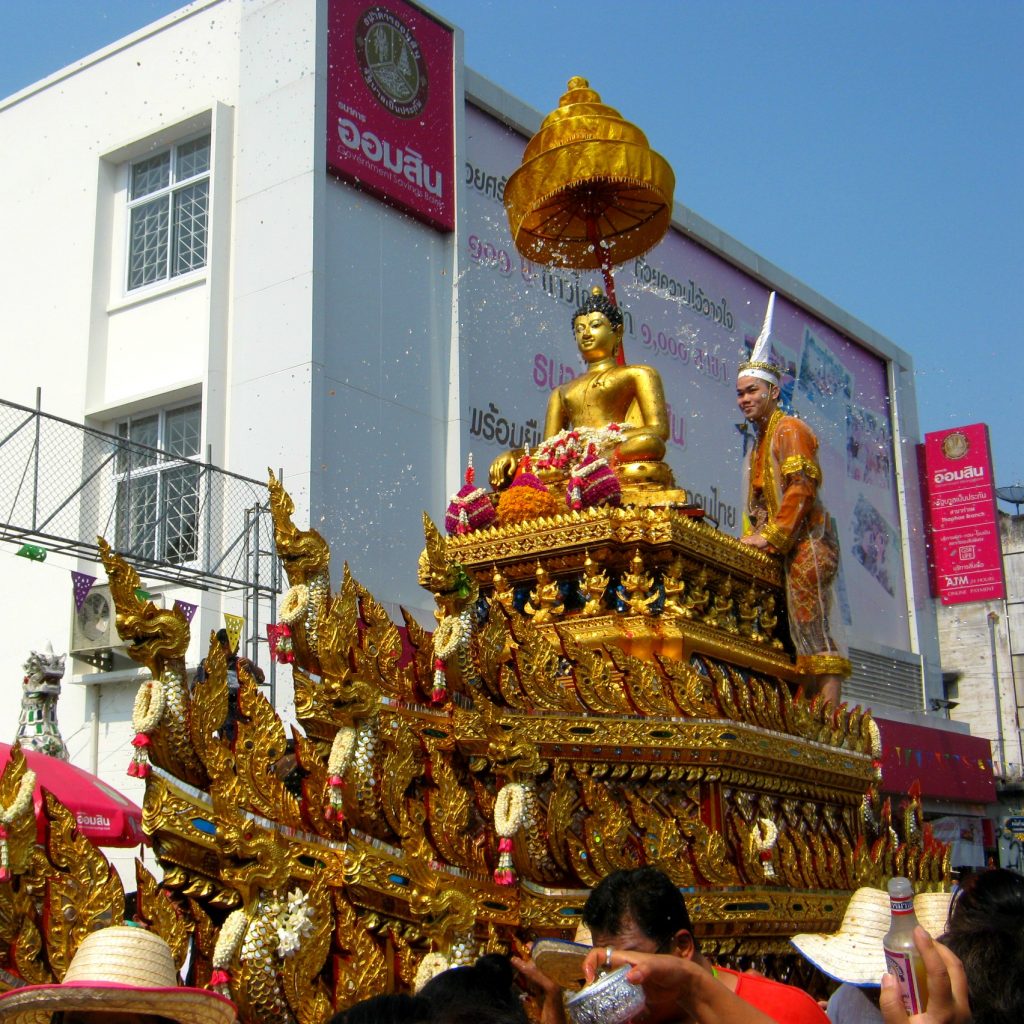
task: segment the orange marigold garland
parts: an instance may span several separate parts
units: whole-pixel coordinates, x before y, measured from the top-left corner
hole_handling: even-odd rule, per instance
[[[545,516],[553,516],[559,513],[564,506],[556,496],[552,495],[541,481],[532,471],[532,463],[528,451],[523,457],[514,479],[508,488],[498,499],[497,518],[500,525],[509,525]]]

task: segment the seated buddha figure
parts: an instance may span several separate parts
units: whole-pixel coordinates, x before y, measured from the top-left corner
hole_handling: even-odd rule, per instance
[[[644,484],[673,487],[672,469],[663,461],[669,432],[669,421],[660,374],[653,368],[645,365],[619,365],[617,358],[623,335],[623,313],[596,287],[589,298],[574,313],[572,324],[577,347],[586,364],[586,372],[555,389],[549,399],[545,424],[545,440],[535,454],[541,479],[551,483],[559,474],[543,471],[552,442],[574,430],[580,433],[584,452],[592,441],[613,466],[623,486]],[[497,490],[511,482],[523,452],[511,451],[499,455],[490,466],[490,483]]]

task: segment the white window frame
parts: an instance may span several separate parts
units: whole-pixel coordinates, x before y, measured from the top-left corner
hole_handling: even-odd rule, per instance
[[[124,292],[126,296],[135,296],[147,290],[186,280],[204,273],[210,261],[210,243],[213,155],[213,137],[210,128],[182,136],[154,151],[138,155],[126,164],[125,196],[126,206],[125,229]],[[131,281],[133,252],[132,226],[134,210],[160,199],[167,201],[167,235],[162,274],[154,279],[133,285]],[[175,207],[177,194],[205,181],[206,185],[206,205],[204,229],[206,250],[202,263],[179,272],[175,269],[176,229]],[[132,196],[134,167],[169,153],[170,171],[168,183],[160,188],[137,197]],[[205,171],[179,178],[179,150],[183,146],[204,138],[207,142],[209,154]]]
[[[113,462],[114,492],[114,525],[117,548],[127,554],[156,561],[179,565],[195,563],[200,559],[202,470],[197,461],[202,444],[202,402],[195,399],[163,407],[146,409],[115,420],[112,432],[122,439]],[[174,413],[192,409],[196,411],[196,451],[174,455],[168,453],[168,420]],[[152,445],[132,439],[132,425],[157,418],[157,437]],[[146,484],[155,484],[152,501],[137,505],[132,501]],[[133,518],[136,509],[151,506],[151,518],[139,524]],[[172,488],[177,481],[186,480],[193,477],[191,486],[178,495]]]

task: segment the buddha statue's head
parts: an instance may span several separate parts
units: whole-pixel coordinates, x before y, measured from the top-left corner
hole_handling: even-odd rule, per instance
[[[622,312],[600,289],[595,287],[589,296],[574,313],[572,322],[574,335],[580,352],[587,363],[593,363],[616,356],[622,341],[624,319]]]

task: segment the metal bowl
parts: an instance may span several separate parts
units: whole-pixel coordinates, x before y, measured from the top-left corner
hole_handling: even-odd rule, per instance
[[[600,977],[566,1000],[566,1011],[572,1024],[622,1024],[636,1016],[645,1005],[644,994],[642,988],[628,981],[627,976],[631,968],[627,965]]]

